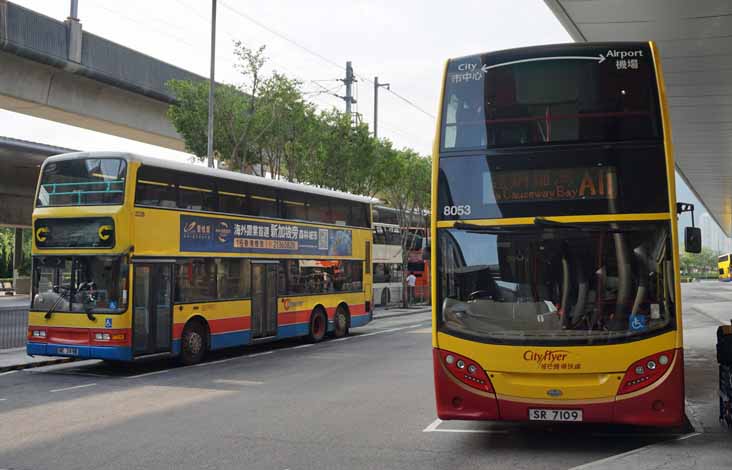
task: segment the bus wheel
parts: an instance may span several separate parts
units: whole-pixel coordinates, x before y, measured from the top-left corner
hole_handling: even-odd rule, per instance
[[[310,341],[315,343],[323,340],[327,331],[327,316],[322,308],[315,308],[311,315],[308,338]]]
[[[181,362],[186,365],[199,363],[204,357],[206,350],[206,333],[205,328],[199,321],[190,321],[185,327],[181,339]]]
[[[348,314],[346,309],[343,305],[339,305],[337,309],[335,314],[334,321],[334,337],[338,338],[347,336],[349,333],[349,329]]]
[[[390,289],[387,287],[382,290],[381,301],[381,305],[384,306],[388,305],[390,301]]]

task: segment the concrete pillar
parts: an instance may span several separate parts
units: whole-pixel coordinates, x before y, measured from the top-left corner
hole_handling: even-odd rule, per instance
[[[13,284],[16,294],[28,294],[30,291],[30,280],[28,276],[21,276],[19,272],[19,267],[21,266],[23,259],[23,228],[15,228],[13,259]]]
[[[69,17],[65,22],[67,26],[68,34],[68,60],[80,64],[82,60],[81,53],[82,55],[82,26],[78,18]]]
[[[7,0],[0,0],[0,46],[5,46],[7,41]]]

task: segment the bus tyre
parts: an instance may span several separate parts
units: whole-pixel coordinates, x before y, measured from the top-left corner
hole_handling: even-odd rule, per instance
[[[334,318],[334,330],[333,334],[335,338],[339,338],[347,336],[349,333],[349,323],[348,314],[346,308],[341,304],[337,309]]]
[[[185,326],[181,339],[181,362],[185,365],[189,365],[199,363],[204,357],[206,350],[206,331],[204,327],[200,322],[192,321]]]
[[[316,343],[323,340],[327,331],[327,317],[324,310],[320,308],[316,308],[311,314],[308,337],[309,341]]]
[[[382,290],[381,301],[381,305],[384,306],[388,305],[390,301],[390,289],[387,287]]]

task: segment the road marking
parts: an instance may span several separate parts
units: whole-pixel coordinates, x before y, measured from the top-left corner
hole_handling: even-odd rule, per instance
[[[432,328],[430,327],[428,328],[421,328],[410,332],[410,333],[417,334],[431,334],[432,332]]]
[[[383,330],[373,332],[354,336],[359,338],[364,337],[381,334],[399,331],[412,328],[416,328],[420,326],[421,326],[421,322],[420,324],[415,324],[402,327],[394,328]]]
[[[271,351],[266,351],[258,353],[250,354],[243,357],[250,357],[248,358],[262,356],[272,354],[276,351],[273,350],[269,350]]]
[[[314,344],[310,343],[306,344],[304,344],[292,347],[286,349],[300,349],[314,346]]]
[[[58,389],[56,389],[50,390],[50,393],[55,393],[65,391],[78,389],[90,387],[98,385],[95,383],[90,383],[92,384],[87,384],[69,387]]]
[[[424,429],[423,428],[423,432],[433,432],[442,423],[441,419],[438,418],[434,421]]]
[[[131,379],[144,377],[148,376],[157,375],[169,372],[171,370],[167,369],[169,370],[163,370],[146,373],[130,376],[124,377],[127,379]]]
[[[331,340],[331,342],[338,342],[348,340],[354,338],[350,336],[346,336],[346,337],[339,338]]]
[[[265,382],[257,381],[243,380],[221,379],[217,379],[213,381],[215,383],[235,385],[263,385],[264,383]]]
[[[508,434],[508,430],[500,429],[440,429],[439,427],[443,421],[438,418],[425,428],[422,432],[433,432],[456,433],[468,433],[491,434]]]
[[[0,398],[0,401],[5,401],[8,399],[6,398]]]
[[[8,375],[19,372],[16,370],[11,370],[9,371],[8,371],[0,373],[0,376]]]
[[[648,450],[658,445],[670,442],[686,440],[686,439],[700,435],[702,433],[693,432],[674,439],[651,444],[629,451],[602,459],[570,468],[569,470],[579,470],[597,468],[605,468],[608,463]]]
[[[200,364],[195,364],[194,367],[200,367],[217,364],[228,362],[238,358],[239,357],[230,357],[232,358],[228,358],[215,361],[199,363]]]

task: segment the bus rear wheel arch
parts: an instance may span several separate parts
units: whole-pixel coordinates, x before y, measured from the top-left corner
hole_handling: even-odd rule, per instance
[[[316,343],[322,341],[325,337],[327,330],[327,325],[328,323],[326,311],[322,306],[317,306],[312,312],[310,317],[308,339],[311,342]]]
[[[201,362],[207,351],[210,344],[209,331],[207,323],[200,317],[189,319],[184,328],[181,337],[181,347],[180,360],[185,365],[195,364]]]
[[[339,338],[347,336],[349,334],[350,322],[350,313],[348,307],[345,303],[340,303],[336,309],[334,317],[334,327],[333,334],[335,338]]]

